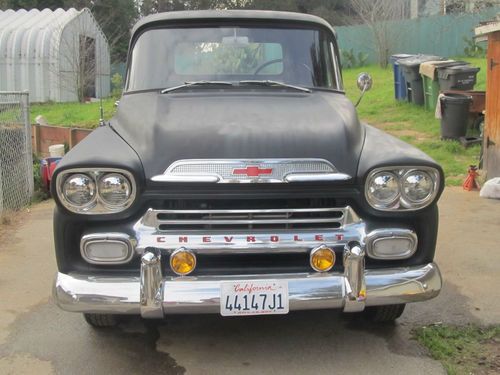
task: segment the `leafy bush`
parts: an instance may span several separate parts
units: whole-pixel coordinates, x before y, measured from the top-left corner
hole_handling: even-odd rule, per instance
[[[48,198],[48,194],[43,183],[40,168],[41,164],[39,160],[36,155],[33,155],[33,166],[34,188],[32,202],[38,202],[44,200]]]
[[[112,86],[112,91],[111,95],[115,98],[117,99],[121,96],[123,88],[123,78],[121,74],[120,73],[116,73],[112,76],[111,80]]]
[[[485,55],[485,49],[481,46],[472,38],[468,38],[464,36],[463,39],[466,44],[466,48],[465,46],[464,51],[465,56],[470,57],[484,57]]]
[[[341,60],[342,68],[352,68],[365,66],[367,63],[368,58],[368,54],[361,52],[357,54],[355,54],[352,48],[349,50],[341,50]]]

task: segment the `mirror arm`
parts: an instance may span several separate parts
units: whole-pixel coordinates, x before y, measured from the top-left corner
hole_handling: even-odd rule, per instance
[[[366,91],[367,86],[365,85],[355,105],[356,108],[360,103],[364,95],[367,90]]]

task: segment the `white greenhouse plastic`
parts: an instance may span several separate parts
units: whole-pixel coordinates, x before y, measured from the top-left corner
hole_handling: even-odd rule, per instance
[[[78,10],[72,8],[68,10],[58,9],[54,11],[49,9],[37,10],[0,11],[0,91],[29,91],[31,102],[63,102],[78,101],[79,87],[85,87],[80,90],[83,96],[106,97],[110,93],[110,58],[108,42],[101,29],[88,9]],[[92,58],[81,56],[85,54]],[[78,84],[85,81],[85,85]]]

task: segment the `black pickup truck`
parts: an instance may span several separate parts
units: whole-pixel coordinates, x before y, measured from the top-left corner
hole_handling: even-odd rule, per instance
[[[97,327],[114,325],[123,314],[135,314],[147,318],[162,318],[168,314],[218,313],[224,316],[284,314],[297,309],[342,309],[346,312],[364,312],[376,322],[398,319],[407,303],[427,300],[438,295],[442,284],[438,266],[433,262],[438,226],[437,201],[443,189],[443,173],[440,166],[419,150],[358,120],[355,107],[344,93],[336,35],[329,23],[315,16],[291,13],[258,11],[200,11],[162,13],[144,18],[133,28],[128,57],[126,86],[115,116],[96,130],[66,155],[54,173],[52,191],[57,203],[54,215],[55,248],[59,270],[54,285],[55,302],[64,310],[83,313],[88,323]],[[371,78],[365,74],[357,82],[364,93],[371,85]]]

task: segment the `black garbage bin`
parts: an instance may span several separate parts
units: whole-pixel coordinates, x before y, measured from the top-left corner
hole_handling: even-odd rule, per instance
[[[457,140],[461,137],[464,137],[466,134],[469,115],[469,108],[472,102],[472,97],[467,95],[451,93],[448,93],[440,97],[441,115],[441,139],[453,139]]]
[[[453,66],[438,68],[438,72],[437,74],[441,91],[450,90],[472,90],[476,82],[477,73],[479,72],[480,68],[467,65],[460,65],[458,66]]]
[[[414,103],[414,104],[424,106],[424,92],[423,87],[422,78],[419,72],[419,68],[421,63],[429,61],[441,61],[445,59],[439,56],[425,55],[416,55],[416,56],[400,60],[398,62],[403,71],[407,85],[407,97],[408,101]]]

